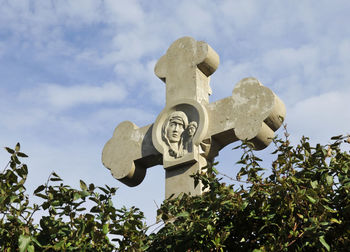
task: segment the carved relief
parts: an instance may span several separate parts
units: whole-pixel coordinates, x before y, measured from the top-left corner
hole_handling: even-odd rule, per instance
[[[177,159],[182,157],[188,153],[193,152],[193,138],[197,130],[198,123],[195,121],[189,121],[189,119],[185,112],[181,111],[173,111],[168,117],[165,121],[162,128],[162,139],[165,144],[167,149],[166,152],[171,158]]]
[[[163,156],[163,164],[164,168],[174,168],[180,165],[193,163],[198,161],[200,152],[200,144],[207,132],[208,126],[208,116],[205,107],[199,103],[192,100],[183,99],[174,104],[169,104],[160,114],[157,118],[152,130],[152,141],[155,147]]]
[[[197,122],[193,121],[191,121],[188,126],[186,133],[188,133],[184,136],[185,142],[185,150],[188,152],[192,152],[193,150],[193,139],[195,134],[197,130],[198,125]]]

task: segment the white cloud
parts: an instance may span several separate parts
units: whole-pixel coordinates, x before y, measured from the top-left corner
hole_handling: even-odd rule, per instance
[[[36,103],[42,103],[53,107],[59,109],[68,109],[79,105],[90,104],[113,103],[118,103],[122,102],[125,98],[127,94],[126,90],[121,86],[117,84],[113,83],[106,83],[100,86],[92,85],[84,85],[64,86],[56,84],[43,84],[35,88],[30,89],[22,90],[19,95],[19,99],[23,100],[32,101]]]
[[[101,21],[103,16],[102,14],[103,12],[102,3],[98,1],[92,0],[70,0],[63,2],[57,1],[49,7],[58,18],[65,18],[63,22],[68,22],[68,24],[73,26],[78,25],[95,23]],[[44,3],[48,1],[44,1],[40,4],[51,5],[46,3]],[[59,22],[62,22],[62,19],[60,19]],[[37,7],[40,9],[40,6]]]
[[[88,118],[86,123],[96,122],[89,127],[94,127],[92,130],[95,132],[106,132],[106,129],[109,129],[110,136],[112,134],[114,129],[120,122],[125,121],[131,121],[137,125],[138,127],[142,127],[152,123],[156,120],[157,115],[160,111],[154,113],[146,108],[123,107],[123,108],[120,107],[116,108],[104,108],[99,110],[94,113]]]
[[[259,3],[252,1],[248,0],[238,1],[232,1],[229,0],[225,1],[220,1],[218,4],[218,9],[222,15],[216,18],[221,18],[226,21],[221,24],[227,24],[232,27],[236,29],[243,29],[251,24],[256,22],[256,17],[259,11]]]
[[[239,62],[231,60],[226,60],[228,61],[221,62],[217,71],[212,75],[210,85],[213,91],[213,95],[211,100],[217,100],[231,95],[235,85],[242,79],[248,77],[257,77],[253,75],[254,64],[250,62]]]
[[[299,71],[304,74],[308,74],[313,73],[315,69],[314,65],[320,62],[317,58],[320,52],[315,47],[309,46],[305,46],[297,49],[293,48],[287,48],[277,49],[271,50],[265,53],[262,57],[262,63],[266,69],[272,72],[273,71],[282,73],[284,75],[290,74],[290,72],[295,70]]]
[[[314,141],[324,143],[331,138],[330,137],[341,134],[350,134],[350,106],[349,104],[350,90],[343,90],[343,92],[336,91],[308,98],[299,102],[292,107],[287,109],[287,118],[288,128],[297,140],[303,135],[308,136]]]
[[[106,0],[104,6],[105,10],[107,14],[111,21],[121,25],[139,24],[143,22],[144,17],[144,13],[139,1],[132,0],[124,1]]]
[[[176,17],[173,21],[175,26],[176,21],[180,27],[188,33],[188,35],[195,36],[198,38],[207,37],[211,37],[215,34],[214,27],[214,20],[213,13],[211,13],[210,8],[212,5],[211,3],[200,1],[179,1],[177,5],[174,9]]]

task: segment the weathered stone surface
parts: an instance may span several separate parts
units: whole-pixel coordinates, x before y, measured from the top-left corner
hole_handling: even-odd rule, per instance
[[[285,108],[283,103],[271,90],[263,86],[256,78],[247,78],[240,81],[235,87],[231,96],[209,104],[209,97],[211,90],[209,83],[209,76],[215,72],[219,64],[219,56],[206,42],[199,42],[189,37],[183,37],[174,42],[156,64],[155,72],[158,77],[166,83],[166,106],[157,118],[154,124],[139,128],[131,122],[122,122],[116,129],[112,138],[108,141],[103,150],[102,159],[104,165],[111,170],[112,175],[117,179],[130,186],[138,185],[143,179],[146,173],[146,168],[162,163],[166,171],[166,198],[173,194],[188,193],[195,195],[203,194],[201,184],[194,188],[193,180],[190,175],[200,171],[214,158],[223,147],[237,140],[249,140],[254,143],[257,149],[263,149],[270,143],[275,131],[280,127],[285,116]]]
[[[119,124],[115,130],[112,138],[105,144],[102,154],[102,161],[105,167],[111,170],[112,176],[129,186],[135,186],[141,183],[145,176],[147,168],[162,163],[161,154],[153,147],[151,135],[152,129],[152,125],[148,125],[144,127],[140,128],[130,121],[126,121]]]
[[[286,113],[284,104],[271,90],[263,86],[256,78],[245,78],[236,85],[233,91],[232,96],[215,102],[210,104],[206,107],[209,115],[210,121],[208,132],[206,138],[214,141],[213,148],[209,156],[214,157],[220,149],[233,142],[239,140],[249,140],[254,143],[256,149],[262,149],[268,146],[274,137],[274,133],[281,125]]]
[[[184,99],[195,100],[201,103],[208,103],[211,90],[208,77],[215,72],[219,64],[219,57],[215,51],[206,43],[201,41],[197,41],[189,37],[184,37],[177,40],[170,46],[165,55],[159,59],[155,67],[155,73],[162,81],[166,82],[166,104],[174,104],[179,102],[179,99]]]

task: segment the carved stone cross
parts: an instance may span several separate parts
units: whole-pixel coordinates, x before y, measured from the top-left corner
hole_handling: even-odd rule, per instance
[[[162,163],[166,173],[166,180],[165,197],[167,198],[173,194],[188,193],[192,195],[202,195],[202,184],[197,185],[194,189],[194,182],[190,175],[202,170],[218,153],[225,146],[238,140],[248,140],[254,143],[256,149],[263,149],[269,144],[274,136],[274,132],[280,127],[285,116],[285,107],[283,103],[271,90],[263,86],[256,78],[247,78],[240,81],[235,87],[231,96],[209,104],[209,97],[211,90],[209,83],[210,75],[214,73],[219,64],[219,56],[207,43],[188,37],[184,37],[177,40],[170,46],[165,55],[160,58],[155,67],[155,74],[166,83],[166,106],[156,119],[155,123],[140,128],[130,121],[121,122],[116,128],[112,137],[106,144],[102,153],[102,162],[111,172],[114,177],[129,186],[135,186],[142,182],[148,168]]]

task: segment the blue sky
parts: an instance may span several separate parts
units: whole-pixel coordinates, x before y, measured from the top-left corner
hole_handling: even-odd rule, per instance
[[[303,135],[311,137],[312,141],[326,143],[331,136],[350,133],[350,3],[346,1],[215,1],[204,0],[150,1],[77,0],[55,1],[40,0],[34,1],[0,0],[0,145],[12,147],[20,141],[22,150],[30,156],[26,161],[29,166],[28,188],[31,192],[38,185],[44,182],[52,171],[56,171],[69,185],[78,186],[80,179],[100,185],[106,184],[119,187],[115,201],[118,207],[135,205],[145,212],[149,225],[155,221],[156,204],[160,205],[164,197],[164,170],[160,166],[149,169],[145,179],[139,187],[129,188],[113,178],[101,162],[101,153],[104,145],[112,135],[114,129],[121,121],[130,120],[140,126],[152,123],[163,109],[165,102],[165,86],[154,74],[153,69],[156,62],[165,52],[172,42],[183,36],[191,36],[198,40],[205,40],[220,56],[220,68],[211,76],[212,102],[230,95],[234,86],[240,79],[251,76],[258,78],[264,85],[272,89],[286,104],[288,129],[294,142]],[[233,164],[239,156],[228,146],[217,159],[220,163],[219,170],[229,174],[234,172]],[[5,151],[0,151],[0,166],[5,166],[9,158]],[[267,156],[272,148],[268,148],[260,153]]]

